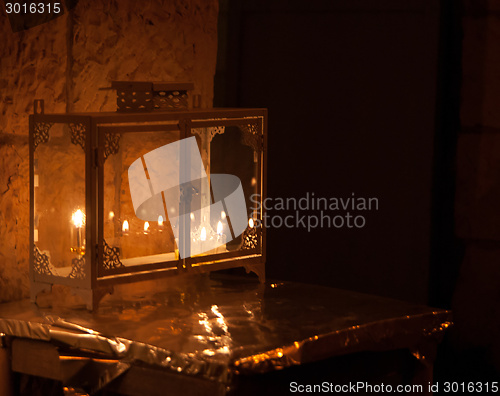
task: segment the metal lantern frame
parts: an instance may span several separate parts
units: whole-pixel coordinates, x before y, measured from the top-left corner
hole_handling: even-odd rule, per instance
[[[209,141],[218,133],[224,133],[221,127],[234,126],[240,127],[245,144],[251,147],[258,156],[257,186],[262,203],[266,196],[267,109],[204,109],[126,113],[112,112],[45,114],[43,101],[35,101],[35,111],[29,118],[30,192],[30,265],[31,299],[34,303],[42,290],[51,290],[53,284],[66,285],[83,298],[88,309],[95,309],[103,296],[112,292],[114,285],[151,279],[163,276],[175,276],[201,273],[237,267],[242,267],[257,274],[262,283],[265,278],[266,239],[265,227],[247,229],[243,234],[241,250],[178,259],[174,268],[165,262],[139,265],[125,268],[121,265],[118,250],[109,245],[104,238],[103,220],[104,216],[104,164],[108,157],[118,151],[122,134],[130,132],[179,131],[180,140],[194,135],[196,129],[205,128]],[[66,124],[71,134],[71,143],[80,146],[85,154],[85,214],[87,219],[85,228],[86,250],[82,259],[73,259],[69,276],[56,276],[51,271],[50,258],[39,250],[35,242],[35,152],[38,146],[49,141],[50,131],[54,124]],[[264,209],[262,204],[257,219],[263,220]]]

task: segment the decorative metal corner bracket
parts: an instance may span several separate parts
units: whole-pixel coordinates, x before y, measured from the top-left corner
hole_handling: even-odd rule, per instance
[[[257,229],[258,228],[252,227],[253,228],[247,227],[242,236],[242,244],[241,249],[244,250],[253,249],[258,248],[259,241],[259,237]]]
[[[257,152],[262,151],[262,129],[258,122],[246,124],[241,126],[242,133],[242,143],[253,148]]]
[[[71,132],[71,142],[76,145],[77,144],[81,146],[83,150],[85,150],[86,134],[86,128],[85,124],[81,123],[69,123],[69,127]]]
[[[33,268],[34,270],[37,274],[46,275],[53,275],[49,258],[47,255],[40,252],[40,251],[35,244],[34,247],[34,264]]]
[[[68,277],[74,279],[85,279],[86,275],[85,270],[85,259],[86,258],[83,257],[79,258],[73,258],[72,263],[72,269]]]
[[[197,135],[201,138],[203,138],[202,134],[204,133],[202,131],[206,130],[206,135],[208,139],[208,143],[212,141],[215,135],[219,134],[223,134],[225,131],[225,126],[220,126],[216,127],[196,128],[192,128],[192,133]]]
[[[119,257],[119,249],[115,247],[110,247],[105,240],[103,241],[104,247],[104,248],[103,266],[105,270],[109,270],[119,268],[123,268],[124,266]]]
[[[33,138],[34,136],[33,144],[34,142],[34,149],[36,149],[39,144],[48,142],[49,138],[49,132],[50,128],[55,124],[53,123],[36,122],[34,125]]]
[[[109,132],[104,134],[104,160],[105,160],[112,154],[117,154],[120,148],[120,144],[121,134],[117,133],[111,133]]]

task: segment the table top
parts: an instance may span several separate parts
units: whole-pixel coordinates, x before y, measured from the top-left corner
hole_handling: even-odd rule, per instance
[[[166,291],[146,293],[124,297],[104,299],[96,312],[62,307],[40,308],[27,301],[0,304],[0,332],[10,336],[48,341],[60,346],[130,362],[140,362],[218,381],[228,381],[228,373],[261,373],[340,355],[364,351],[378,351],[408,348],[418,357],[425,358],[425,344],[436,345],[451,322],[451,312],[401,301],[343,290],[290,282],[269,282],[261,284],[249,278],[228,277],[214,278],[202,277]]]

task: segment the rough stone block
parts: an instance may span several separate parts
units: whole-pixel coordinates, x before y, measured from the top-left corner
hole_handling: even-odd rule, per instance
[[[492,11],[500,11],[500,2],[497,0],[463,0],[463,14],[469,16],[473,16],[484,15]]]
[[[4,14],[0,18],[0,127],[0,133],[17,134],[28,134],[28,114],[33,112],[33,99],[44,99],[46,104],[45,108],[46,112],[64,112],[66,107],[66,61],[67,57],[66,44],[66,16],[59,17],[49,22],[25,31],[13,33],[7,18]]]
[[[28,278],[29,246],[29,178],[28,149],[27,138],[24,143],[19,138],[13,142],[9,142],[4,139],[0,139],[0,251],[0,302],[27,297],[29,290]]]
[[[487,14],[489,15],[468,16],[463,19],[464,33],[462,62],[463,60],[463,67],[461,119],[462,125],[467,126],[480,125],[494,127],[500,127],[500,113],[499,109],[500,93],[500,51],[498,51],[498,43],[500,39],[500,13]]]
[[[484,351],[485,358],[493,362],[500,371],[500,340],[497,336],[500,332],[500,323],[497,319],[500,315],[500,295],[497,288],[500,283],[500,245],[497,241],[493,243],[480,242],[482,243],[472,242],[467,245],[465,256],[457,283],[452,306],[455,325],[452,333],[454,346],[464,350],[471,349]]]
[[[500,133],[473,133],[469,134],[461,134],[458,141],[457,160],[456,203],[455,209],[456,229],[457,235],[462,238],[500,240],[500,227],[499,223],[500,215]]]
[[[204,107],[211,107],[213,98],[213,77],[215,73],[217,46],[217,22],[218,2],[214,0],[207,1],[197,0],[182,1],[108,2],[100,2],[81,0],[75,10],[73,55],[74,59],[73,76],[73,111],[114,111],[116,107],[116,96],[114,91],[98,91],[102,87],[110,87],[112,80],[161,81],[188,81],[195,83],[195,88],[191,95],[200,94]]]

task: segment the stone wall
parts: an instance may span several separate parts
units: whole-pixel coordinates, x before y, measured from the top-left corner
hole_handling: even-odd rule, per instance
[[[453,308],[456,325],[453,334],[453,343],[458,353],[476,352],[480,364],[488,364],[500,371],[500,321],[500,230],[500,23],[500,1],[464,0],[463,28],[464,36],[462,65],[463,69],[461,114],[461,131],[459,135],[457,155],[457,180],[455,218],[457,235],[464,243],[465,253],[454,295]],[[478,362],[468,362],[472,365]]]
[[[110,1],[80,0],[72,11],[52,21],[25,31],[13,33],[2,7],[0,19],[0,255],[0,302],[27,297],[29,292],[28,275],[29,217],[28,114],[33,112],[33,99],[45,99],[45,112],[84,111],[113,111],[116,107],[115,91],[98,90],[103,87],[109,87],[112,80],[190,81],[196,85],[192,95],[200,95],[202,108],[211,106],[213,98],[213,79],[216,65],[218,0],[190,0]]]

